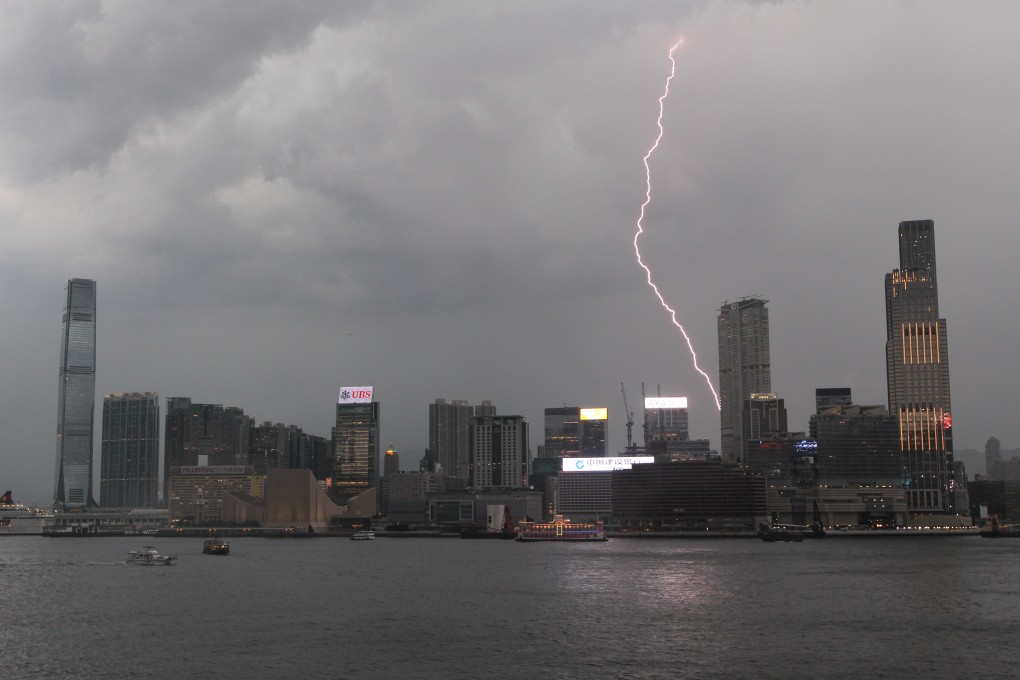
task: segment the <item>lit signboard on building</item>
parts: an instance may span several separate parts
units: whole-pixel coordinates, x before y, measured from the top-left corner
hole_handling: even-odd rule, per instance
[[[634,464],[654,463],[655,458],[650,456],[640,456],[636,457],[606,457],[584,458],[562,458],[562,472],[601,472],[631,469]]]
[[[607,408],[580,408],[580,420],[607,420],[608,417],[607,412]]]
[[[209,475],[232,474],[245,474],[249,472],[248,466],[182,466],[180,469],[180,474],[185,475]]]
[[[356,386],[354,387],[342,387],[339,392],[338,403],[344,404],[359,403],[371,403],[373,395],[373,386]]]
[[[794,449],[798,452],[803,453],[816,451],[818,447],[817,441],[805,439],[798,442],[794,445]]]
[[[689,406],[687,397],[646,397],[644,405],[645,409],[685,409]]]
[[[942,417],[943,425],[943,429],[950,429],[952,426],[952,419],[951,414],[947,412],[943,414],[943,419]]]

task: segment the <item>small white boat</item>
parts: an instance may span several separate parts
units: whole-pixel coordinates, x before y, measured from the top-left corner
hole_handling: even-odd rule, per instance
[[[161,555],[154,546],[146,546],[138,550],[130,551],[127,562],[130,564],[136,564],[150,566],[158,565],[167,566],[172,565],[177,558],[175,556]]]
[[[376,536],[374,530],[362,530],[357,532],[351,536],[351,540],[374,540]]]

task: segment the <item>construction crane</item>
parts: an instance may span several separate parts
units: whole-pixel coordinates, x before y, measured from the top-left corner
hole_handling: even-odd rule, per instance
[[[633,413],[630,409],[627,400],[624,384],[621,382],[621,391],[623,398],[625,407],[627,435],[627,449],[629,450],[633,448],[632,439],[632,428],[634,423],[633,418]]]
[[[649,438],[647,410],[643,419],[643,427],[644,441],[646,449],[649,447],[650,442]],[[644,382],[641,383],[642,401],[642,405],[646,406],[647,402],[646,399],[645,386]]]

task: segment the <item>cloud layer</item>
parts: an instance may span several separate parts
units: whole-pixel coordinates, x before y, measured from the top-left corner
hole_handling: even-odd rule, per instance
[[[935,219],[943,313],[948,319],[957,447],[980,447],[990,434],[1012,447],[1020,435],[1008,407],[1020,370],[1009,359],[1019,323],[1000,300],[1017,287],[1015,218],[1020,94],[1011,82],[1018,51],[1011,31],[1020,10],[1007,2],[970,5],[747,3],[252,3],[25,2],[0,9],[0,137],[1,311],[7,321],[3,341],[0,482],[45,503],[51,486],[61,288],[68,277],[95,277],[100,292],[98,393],[143,390],[242,407],[257,419],[294,423],[315,434],[328,434],[337,387],[373,383],[383,404],[383,435],[413,465],[427,443],[427,403],[437,398],[493,399],[500,411],[529,417],[533,447],[542,442],[542,408],[564,404],[609,406],[613,446],[624,444],[622,381],[635,405],[641,388],[690,396],[692,434],[719,441],[713,400],[633,259],[630,242],[644,189],[643,155],[654,138],[656,102],[669,67],[666,52],[679,33],[686,36],[665,118],[666,136],[652,163],[654,190],[641,246],[712,376],[716,370],[715,314],[723,301],[754,294],[771,300],[774,387],[788,402],[791,427],[806,429],[815,387],[850,386],[861,403],[885,403],[883,275],[897,265],[895,229],[901,219]]]

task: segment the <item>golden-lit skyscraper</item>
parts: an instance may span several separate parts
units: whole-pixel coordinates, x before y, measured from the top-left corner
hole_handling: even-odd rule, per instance
[[[887,327],[886,356],[889,412],[898,418],[900,447],[903,465],[903,484],[906,491],[908,510],[914,513],[955,513],[953,467],[952,424],[946,320],[939,315],[933,220],[903,221],[898,228],[900,267],[885,276]]]

